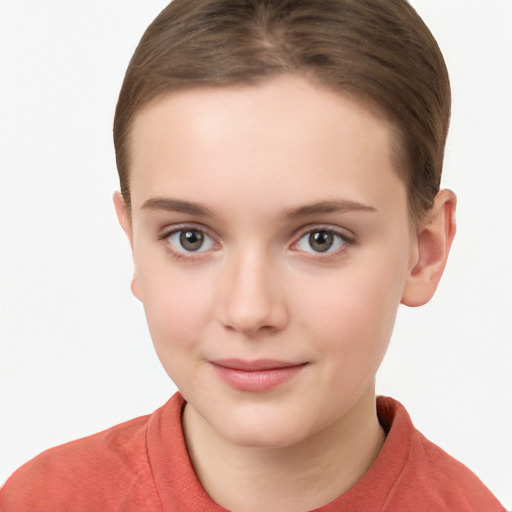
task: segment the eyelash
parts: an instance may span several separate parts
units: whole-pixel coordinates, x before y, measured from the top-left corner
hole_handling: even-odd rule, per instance
[[[215,241],[214,237],[210,235],[208,231],[205,227],[192,224],[176,225],[171,229],[165,231],[157,237],[159,241],[164,242],[166,249],[172,258],[178,261],[185,262],[191,261],[198,258],[199,256],[209,251],[200,251],[196,252],[192,251],[188,253],[174,250],[169,242],[169,238],[173,235],[181,232],[192,231],[197,231],[202,233],[212,240],[217,248],[220,244]]]
[[[343,245],[339,248],[331,252],[328,250],[324,252],[306,251],[297,250],[297,252],[307,253],[308,258],[325,262],[339,257],[348,250],[348,248],[356,243],[355,237],[347,235],[347,232],[330,226],[322,225],[311,225],[302,229],[295,238],[296,241],[291,245],[292,251],[305,236],[321,232],[333,235],[341,240]]]
[[[310,225],[303,229],[295,236],[295,240],[289,247],[296,252],[306,253],[310,259],[325,261],[339,257],[342,253],[346,252],[348,248],[355,243],[355,238],[349,235],[345,232],[330,226],[317,225],[313,226]],[[164,242],[167,250],[173,259],[184,262],[195,260],[204,253],[208,253],[209,250],[195,252],[195,251],[186,252],[185,249],[183,252],[173,249],[168,239],[173,235],[181,232],[190,231],[197,231],[202,233],[212,240],[216,247],[221,246],[215,240],[204,227],[190,224],[176,226],[157,236],[158,240]],[[304,237],[313,233],[323,232],[333,235],[342,241],[342,247],[332,251],[327,250],[324,252],[306,251],[295,248]]]

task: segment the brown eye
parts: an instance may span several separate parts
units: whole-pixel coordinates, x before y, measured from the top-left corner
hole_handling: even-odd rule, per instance
[[[202,252],[207,251],[215,247],[215,242],[209,236],[199,229],[183,229],[175,231],[166,237],[168,243],[175,252],[183,253]]]
[[[315,232],[310,232],[308,241],[310,246],[315,252],[325,252],[329,250],[333,246],[334,240],[334,235],[332,232],[324,231],[319,231]]]
[[[195,251],[199,250],[202,246],[204,242],[204,234],[197,230],[188,230],[184,231],[181,231],[179,238],[180,244],[185,250],[190,251]]]
[[[325,229],[315,229],[305,233],[294,246],[294,249],[308,253],[314,253],[318,254],[325,253],[334,253],[351,243],[350,238],[346,235],[335,230]]]

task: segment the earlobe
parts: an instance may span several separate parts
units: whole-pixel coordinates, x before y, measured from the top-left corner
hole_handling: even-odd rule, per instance
[[[132,293],[136,298],[142,302],[138,287],[138,284],[137,275],[134,271],[134,273],[131,284],[131,289]]]
[[[427,303],[434,295],[445,267],[450,249],[456,230],[455,214],[456,204],[456,196],[452,191],[446,189],[439,191],[434,200],[434,203],[430,211],[420,224],[417,235],[416,242],[415,260],[412,264],[404,289],[401,302],[406,305],[414,307]]]

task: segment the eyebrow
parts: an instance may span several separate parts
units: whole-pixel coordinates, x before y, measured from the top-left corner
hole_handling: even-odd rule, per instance
[[[373,212],[377,212],[376,208],[370,205],[348,200],[332,200],[308,204],[294,208],[289,208],[284,211],[284,217],[289,220],[293,220],[299,218],[306,217],[311,215],[327,213],[342,213],[352,211]]]
[[[192,202],[168,198],[152,198],[145,201],[141,208],[143,210],[160,210],[184,213],[199,216],[206,216],[211,215],[211,210],[207,207],[199,203]]]
[[[370,205],[348,200],[333,200],[313,203],[293,208],[288,208],[284,210],[283,217],[288,220],[294,220],[300,218],[318,214],[333,213],[342,213],[352,211],[377,212],[376,208]],[[213,216],[212,211],[206,206],[199,203],[169,198],[157,197],[146,200],[140,209],[145,210],[160,210],[183,213],[199,216]]]

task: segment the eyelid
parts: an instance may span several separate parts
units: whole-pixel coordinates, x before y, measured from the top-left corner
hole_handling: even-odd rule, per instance
[[[202,232],[214,240],[218,245],[217,236],[211,232],[213,231],[205,226],[199,223],[191,222],[185,222],[183,223],[175,224],[162,228],[157,235],[158,240],[163,240],[167,239],[171,235],[179,231],[192,230],[200,231]]]
[[[199,231],[212,240],[214,244],[213,250],[218,250],[221,244],[218,241],[218,237],[212,233],[210,229],[201,224],[192,222],[176,224],[163,228],[157,236],[158,241],[164,243],[167,251],[174,259],[182,261],[189,261],[203,257],[212,251],[212,249],[201,251],[181,251],[174,249],[172,245],[167,241],[171,236],[179,232],[188,230]]]
[[[211,249],[204,251],[192,252],[183,252],[175,250],[172,247],[167,241],[170,236],[178,232],[188,230],[186,229],[200,231],[213,240],[215,245],[213,249],[215,251],[222,247],[218,236],[212,232],[212,230],[202,224],[193,222],[186,222],[164,227],[157,235],[157,239],[165,243],[166,248],[173,257],[180,260],[191,260],[202,257],[211,252]],[[330,257],[335,257],[341,253],[345,252],[350,246],[356,243],[356,235],[347,229],[327,224],[310,224],[295,231],[293,237],[293,241],[288,247],[295,252],[307,253],[296,248],[297,244],[303,237],[309,233],[317,231],[326,231],[342,238],[345,242],[344,247],[333,252],[319,253],[310,252],[308,257],[314,259],[316,258],[324,261]]]
[[[355,235],[347,229],[327,224],[311,224],[301,228],[295,233],[293,242],[290,246],[291,250],[305,254],[308,254],[308,258],[313,258],[326,260],[330,257],[334,257],[346,251],[351,245],[355,244],[356,240]],[[303,251],[297,248],[298,243],[300,242],[305,235],[321,231],[326,231],[342,238],[345,243],[343,247],[333,252],[317,253],[313,251]]]
[[[340,236],[348,242],[354,243],[356,239],[354,233],[347,229],[327,224],[309,224],[309,225],[302,227],[295,232],[293,237],[295,241],[294,240],[293,245],[305,235],[312,232],[321,231],[327,231]]]

